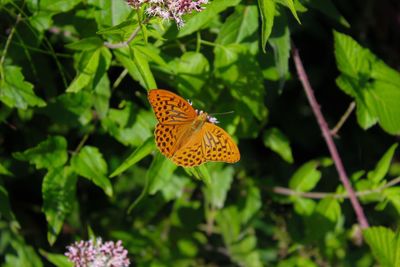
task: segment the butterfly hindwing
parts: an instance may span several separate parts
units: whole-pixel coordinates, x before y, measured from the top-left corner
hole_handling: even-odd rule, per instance
[[[209,122],[205,122],[203,126],[202,133],[202,149],[204,156],[207,161],[221,161],[225,162],[232,163],[236,162],[240,160],[240,153],[236,145],[229,135],[221,128]]]
[[[197,116],[196,112],[192,106],[186,100],[179,96],[173,93],[166,90],[158,89],[153,89],[148,92],[148,98],[151,105],[153,109],[158,121],[163,124],[181,124],[190,122],[194,120]]]
[[[201,137],[201,132],[197,132],[191,139],[191,140],[178,150],[176,152],[172,158],[172,159],[177,165],[187,167],[191,167],[200,165],[206,161],[202,150]]]

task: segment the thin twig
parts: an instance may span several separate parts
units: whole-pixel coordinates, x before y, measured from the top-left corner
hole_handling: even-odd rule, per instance
[[[297,71],[299,79],[301,82],[311,107],[319,125],[328,148],[336,167],[339,177],[347,192],[361,228],[363,229],[369,227],[369,225],[365,215],[363,209],[358,200],[347,175],[340,156],[338,152],[335,144],[326,121],[320,109],[320,107],[316,99],[312,88],[309,82],[308,77],[305,71],[300,57],[297,49],[293,43],[292,48],[292,52],[294,61]]]
[[[85,134],[76,148],[74,152],[74,153],[78,153],[84,145],[88,139],[89,138],[89,134],[87,134],[89,133]]]
[[[347,120],[353,111],[356,105],[355,101],[351,102],[349,106],[343,116],[341,117],[339,121],[331,131],[331,135],[333,136],[337,136],[337,134],[341,128]]]
[[[283,195],[292,196],[297,196],[305,198],[316,199],[322,199],[327,197],[331,197],[335,199],[344,199],[342,198],[348,199],[349,195],[346,193],[339,194],[335,193],[319,192],[301,192],[293,190],[289,188],[281,187],[275,187],[271,190],[275,193]],[[393,186],[399,183],[400,183],[400,177],[397,177],[384,185],[380,187],[373,189],[356,192],[355,193],[356,196],[359,197],[381,192],[385,189]]]
[[[5,79],[4,74],[3,66],[8,49],[11,43],[11,41],[16,30],[16,28],[21,19],[21,14],[18,14],[16,18],[16,21],[14,27],[12,28],[10,33],[7,39],[5,46],[3,50],[3,53],[0,59],[0,79],[3,80]]]
[[[128,46],[131,41],[137,36],[140,31],[142,27],[142,24],[146,24],[149,20],[149,18],[146,18],[143,22],[139,24],[137,28],[135,29],[127,40],[122,42],[113,44],[114,43],[105,42],[104,45],[109,48],[111,49],[115,49],[124,47]]]

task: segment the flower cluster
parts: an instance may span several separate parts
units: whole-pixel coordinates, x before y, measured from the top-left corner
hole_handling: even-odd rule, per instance
[[[128,253],[126,249],[123,248],[121,240],[115,243],[112,241],[102,242],[101,237],[95,240],[75,242],[75,243],[67,247],[67,251],[65,254],[72,263],[73,261],[75,267],[127,267],[131,264],[127,256]]]
[[[127,0],[127,3],[136,9],[141,7],[143,4],[147,4],[146,13],[151,16],[159,17],[166,20],[174,19],[178,27],[182,27],[184,24],[184,20],[182,19],[182,15],[190,13],[194,11],[199,12],[205,8],[201,5],[208,4],[208,0]]]

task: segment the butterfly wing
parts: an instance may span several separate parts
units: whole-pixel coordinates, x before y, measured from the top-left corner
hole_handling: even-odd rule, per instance
[[[221,128],[211,123],[205,122],[203,126],[202,133],[202,149],[204,157],[207,161],[220,161],[230,163],[234,163],[240,160],[240,153],[236,145],[228,133]]]
[[[181,144],[185,141],[185,134],[190,126],[190,124],[165,124],[157,123],[155,131],[155,137],[157,146],[163,155],[169,158],[172,157]]]
[[[193,107],[186,100],[179,96],[169,91],[160,89],[153,89],[148,92],[148,98],[150,103],[159,122],[163,124],[181,124],[188,123],[192,121],[196,118],[197,114]]]
[[[202,143],[201,141],[202,131],[199,131],[192,136],[191,136],[190,140],[186,143],[178,150],[176,152],[172,158],[173,162],[180,166],[187,167],[192,167],[200,165],[205,162],[206,162],[202,149]]]

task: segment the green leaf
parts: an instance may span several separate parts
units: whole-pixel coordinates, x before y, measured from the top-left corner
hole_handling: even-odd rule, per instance
[[[262,23],[261,42],[264,53],[266,53],[266,45],[272,31],[273,26],[274,22],[275,12],[275,4],[274,0],[258,0],[259,11],[261,16]]]
[[[2,264],[2,267],[14,267],[18,266],[29,267],[43,267],[43,264],[40,258],[35,251],[31,246],[26,245],[22,238],[15,238],[10,242],[12,249],[10,252],[5,255],[4,260],[5,258],[4,264]],[[17,255],[11,254],[13,251]]]
[[[370,227],[363,231],[363,233],[365,240],[370,247],[373,254],[376,259],[382,267],[391,267],[400,265],[400,233],[395,234],[392,230],[381,226],[379,227]]]
[[[10,205],[8,193],[5,187],[1,184],[0,185],[0,219],[3,218],[4,218],[11,221],[15,219],[15,217],[13,213]]]
[[[192,52],[185,52],[181,57],[177,58],[169,63],[167,67],[173,71],[175,75],[175,79],[171,79],[170,83],[172,87],[177,88],[181,94],[187,97],[191,97],[196,94],[199,93],[206,82],[209,75],[210,68],[209,63],[207,59],[202,53]]]
[[[376,165],[375,169],[367,173],[367,178],[375,184],[379,184],[386,175],[388,173],[390,165],[391,162],[398,144],[394,144],[389,148],[378,162]]]
[[[172,174],[177,167],[174,163],[165,157],[161,153],[157,153],[147,173],[149,181],[148,193],[153,195],[163,188],[167,184],[169,183],[172,178]]]
[[[195,167],[189,167],[187,168],[183,167],[183,168],[190,176],[194,176],[195,178],[200,180],[206,184],[208,187],[211,183],[211,181],[212,179],[206,164],[202,164],[202,165]]]
[[[234,169],[231,167],[227,167],[221,170],[214,170],[212,173],[212,178],[209,185],[206,187],[204,187],[204,193],[206,196],[208,202],[214,207],[220,210],[224,205],[227,194],[231,186],[233,179]]]
[[[66,12],[70,10],[75,6],[83,0],[42,0],[38,2],[40,3],[40,9],[56,13]]]
[[[316,168],[320,165],[318,161],[310,161],[304,164],[299,168],[297,170],[290,179],[289,183],[289,187],[294,190],[297,191],[302,192],[306,192],[312,190],[316,185],[320,179],[321,177],[321,172]]]
[[[13,175],[1,162],[0,165],[0,175],[13,176]]]
[[[359,124],[364,128],[368,128],[378,121],[381,127],[387,132],[391,134],[396,134],[400,133],[400,105],[397,104],[400,100],[400,73],[390,68],[367,49],[362,47],[350,37],[346,35],[334,31],[335,47],[335,55],[338,67],[342,73],[337,80],[337,85],[347,94],[355,98],[357,105],[357,116]]]
[[[140,74],[145,84],[145,88],[149,90],[150,89],[158,88],[157,87],[155,80],[147,60],[146,56],[139,50],[134,47],[132,49],[134,63],[135,63],[136,67]]]
[[[285,14],[283,13],[275,17],[274,29],[268,41],[272,48],[273,49],[276,69],[278,73],[280,81],[280,89],[282,89],[285,81],[289,73],[289,61],[291,45],[290,42],[290,32]]]
[[[264,145],[268,147],[272,150],[277,153],[286,161],[290,163],[293,163],[293,159],[292,152],[290,146],[289,140],[287,138],[279,129],[275,128],[271,128],[264,133],[263,139]]]
[[[291,198],[294,204],[294,208],[297,214],[304,216],[309,216],[314,212],[316,205],[315,201],[311,199],[304,198],[298,197],[297,196]]]
[[[223,11],[229,7],[235,6],[239,4],[241,0],[213,0],[210,4],[206,5],[204,10],[195,14],[191,18],[187,20],[183,28],[178,32],[178,37],[182,37],[193,33],[203,28],[216,16]]]
[[[58,254],[50,253],[41,249],[39,251],[42,256],[51,263],[55,265],[57,267],[73,267],[74,265],[68,258],[68,257],[62,254]]]
[[[79,153],[73,156],[71,160],[71,165],[75,172],[84,177],[90,180],[98,186],[103,189],[105,193],[109,196],[113,195],[112,185],[107,177],[107,164],[98,148],[90,146],[84,146]]]
[[[80,51],[97,50],[97,49],[102,47],[103,45],[103,40],[98,37],[87,37],[89,38],[85,38],[73,43],[66,44],[65,47],[70,49]]]
[[[68,92],[72,92],[76,93],[83,89],[84,87],[88,86],[93,79],[98,68],[99,63],[100,59],[100,48],[95,50],[91,50],[82,52],[80,63],[79,63],[77,76],[75,78],[69,86],[66,91]]]
[[[51,169],[64,165],[67,161],[68,157],[67,150],[67,142],[65,138],[61,136],[52,136],[47,139],[36,146],[32,148],[28,149],[23,152],[16,152],[12,154],[16,159],[24,161],[28,161],[32,164],[35,164],[36,168],[38,169],[42,168]]]
[[[106,28],[119,24],[126,20],[131,11],[131,9],[127,6],[126,1],[122,0],[105,1],[101,0],[88,0],[87,3],[95,7],[94,12],[96,21],[99,29]]]
[[[77,178],[71,167],[58,167],[60,168],[53,169],[48,172],[44,178],[42,186],[43,204],[43,212],[45,213],[48,226],[48,231],[47,235],[50,245],[54,244],[66,218],[72,210],[73,202],[75,198],[75,191]]]
[[[92,98],[93,96],[93,105],[96,111],[99,118],[102,119],[106,116],[109,110],[109,104],[111,95],[110,84],[107,74],[104,74],[95,87],[93,93]]]
[[[226,46],[217,46],[214,51],[215,55],[214,65],[216,69],[215,76],[225,82],[233,97],[247,106],[252,113],[254,117],[261,121],[266,118],[267,114],[268,113],[264,103],[264,96],[265,94],[264,83],[261,69],[258,63],[248,50],[247,46],[236,44],[231,44]]]
[[[123,48],[113,51],[117,59],[128,71],[132,78],[136,80],[140,83],[143,88],[150,89],[158,88],[157,87],[154,77],[151,71],[148,63],[147,58],[140,50],[136,48],[132,48],[128,47],[129,48]]]
[[[155,146],[154,139],[153,137],[150,137],[139,147],[119,166],[117,168],[110,176],[110,177],[114,177],[122,173],[145,157],[149,155],[151,152],[155,150]]]
[[[241,223],[242,225],[246,225],[248,224],[250,220],[254,219],[257,213],[260,209],[262,206],[261,197],[261,193],[259,189],[259,188],[254,185],[251,185],[247,188],[246,193],[246,197],[244,201],[244,204],[240,211],[241,215]]]
[[[297,14],[295,6],[293,0],[278,0],[280,1],[276,1],[278,2],[285,6],[290,10],[292,14],[300,25],[301,23]]]
[[[239,5],[236,8],[234,13],[228,17],[222,26],[215,42],[219,44],[226,45],[234,43],[242,43],[256,32],[258,28],[258,13],[256,5],[244,6]]]
[[[20,67],[5,65],[0,71],[3,71],[4,79],[0,80],[0,100],[5,104],[10,107],[15,107],[21,109],[26,109],[30,106],[34,106],[43,107],[47,103],[37,96],[35,94],[33,90],[33,85],[25,81]]]

